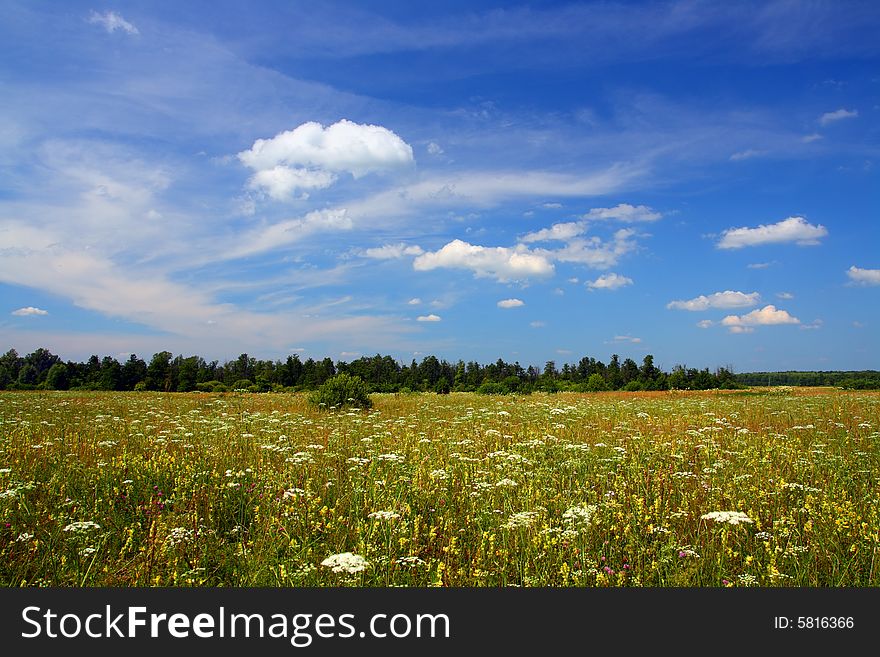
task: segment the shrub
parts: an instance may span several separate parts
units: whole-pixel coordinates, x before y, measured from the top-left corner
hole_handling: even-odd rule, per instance
[[[314,405],[327,409],[349,407],[370,408],[372,405],[367,384],[359,376],[352,376],[342,373],[329,379],[310,395],[309,400]]]

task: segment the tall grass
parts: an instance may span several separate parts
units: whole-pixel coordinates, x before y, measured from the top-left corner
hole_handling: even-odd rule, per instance
[[[512,398],[465,394],[373,395],[374,409],[331,413],[312,407],[303,394],[0,393],[0,584],[7,586],[675,586],[876,586],[880,581],[880,394],[864,392],[770,390],[760,394],[727,393],[561,394]],[[368,565],[350,570],[321,564],[333,554],[358,554]],[[739,512],[742,523],[719,522],[707,514],[722,511]]]

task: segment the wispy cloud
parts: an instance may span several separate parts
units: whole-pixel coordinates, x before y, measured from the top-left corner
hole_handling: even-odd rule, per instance
[[[135,25],[125,19],[120,15],[112,11],[108,11],[103,13],[92,11],[88,19],[89,23],[103,26],[106,31],[110,33],[120,30],[130,35],[138,35],[139,31]]]
[[[381,247],[369,248],[363,251],[363,255],[368,258],[377,259],[397,259],[409,256],[417,256],[424,253],[423,249],[417,245],[408,245],[404,243],[399,243],[395,244],[388,244]]]
[[[822,114],[819,119],[819,123],[823,126],[846,119],[855,118],[859,115],[857,110],[848,110],[844,108]]]
[[[811,225],[802,217],[790,217],[774,224],[763,225],[753,228],[746,227],[727,229],[716,246],[720,249],[737,249],[745,247],[792,242],[800,246],[816,245],[820,243],[820,239],[828,235],[828,231],[823,225]]]

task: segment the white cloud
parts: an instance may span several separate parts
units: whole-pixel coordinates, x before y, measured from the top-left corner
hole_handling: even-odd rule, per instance
[[[697,326],[702,329],[706,329],[711,327],[715,324],[712,320],[706,319],[698,322],[697,321]]]
[[[420,255],[424,252],[422,248],[416,245],[408,245],[404,243],[384,245],[380,247],[366,249],[362,254],[366,257],[376,259],[398,259],[407,256],[416,256]]]
[[[548,209],[559,209],[563,207],[564,206],[560,203],[556,202],[548,202],[542,204],[542,207]]]
[[[252,188],[263,189],[275,199],[284,198],[299,189],[313,189],[327,187],[337,180],[336,174],[347,172],[357,179],[368,174],[396,169],[410,165],[414,162],[412,147],[393,132],[381,126],[358,124],[344,119],[325,128],[317,122],[307,122],[292,130],[283,132],[270,139],[257,139],[249,150],[238,153],[238,159],[246,166],[255,171],[248,184]]]
[[[529,243],[545,241],[567,241],[581,234],[585,231],[586,227],[583,222],[566,222],[554,224],[549,228],[546,228],[527,234],[520,238],[520,242]]]
[[[703,311],[712,308],[738,308],[754,306],[761,300],[758,292],[749,293],[727,290],[723,292],[717,292],[710,295],[702,295],[689,300],[677,300],[669,302],[666,307],[670,309],[693,311]]]
[[[441,317],[435,314],[431,314],[423,316],[418,316],[417,319],[418,322],[437,322],[441,321]]]
[[[314,170],[303,168],[291,168],[279,165],[269,169],[257,171],[248,181],[248,187],[253,190],[264,191],[267,195],[276,200],[283,201],[293,198],[298,190],[321,189],[331,186],[337,179],[336,175],[328,171]]]
[[[106,12],[102,14],[92,11],[89,18],[89,23],[102,25],[108,33],[112,33],[118,30],[121,30],[131,35],[135,35],[139,34],[139,30],[131,23],[126,20],[120,15],[111,11]]]
[[[644,205],[634,206],[627,204],[620,204],[612,208],[595,208],[583,215],[581,221],[555,223],[551,227],[528,233],[519,239],[522,243],[529,243],[547,241],[568,241],[584,233],[589,229],[591,221],[613,220],[628,223],[651,222],[661,218],[662,214]],[[554,206],[559,204],[545,204],[545,207]]]
[[[652,222],[660,219],[663,215],[644,205],[634,206],[624,203],[611,208],[598,208],[592,209],[582,217],[586,220],[615,220],[627,223],[631,223]]]
[[[823,139],[822,135],[817,133],[813,133],[805,136],[800,140],[804,143],[811,143]]]
[[[529,326],[533,328],[542,328],[546,326],[546,322],[538,320],[530,322]]]
[[[642,342],[642,338],[625,335],[618,335],[613,337],[613,343],[627,343],[638,344]]]
[[[615,232],[611,241],[603,241],[597,237],[581,238],[573,239],[560,250],[539,250],[535,252],[546,256],[546,257],[564,262],[572,262],[599,269],[607,269],[617,264],[621,256],[635,250],[637,243],[631,238],[636,234],[630,229],[621,229]]]
[[[824,323],[822,319],[817,319],[812,322],[808,324],[802,324],[799,329],[806,330],[816,330],[821,329]]]
[[[423,301],[419,298],[412,298],[406,303],[409,305],[415,306],[416,305],[420,305]]]
[[[426,271],[441,268],[464,269],[472,271],[476,277],[490,277],[502,282],[514,280],[525,280],[531,277],[545,277],[553,274],[554,266],[544,255],[531,252],[523,245],[512,248],[502,247],[487,247],[471,244],[457,239],[448,243],[436,252],[427,252],[415,258],[413,265],[417,271]]]
[[[869,269],[859,268],[855,266],[851,266],[846,273],[853,283],[861,285],[880,285],[880,269]]]
[[[262,226],[237,236],[235,243],[216,257],[228,259],[239,258],[277,249],[295,243],[312,234],[321,232],[350,230],[354,224],[347,210],[342,207],[309,212],[301,218],[285,220],[266,226]]]
[[[740,161],[749,159],[761,156],[766,154],[766,151],[762,150],[749,149],[739,152],[733,153],[729,158],[730,161]]]
[[[427,152],[432,155],[440,155],[444,153],[444,151],[440,145],[435,142],[430,142],[426,148]]]
[[[729,327],[729,332],[735,334],[746,334],[754,332],[754,328],[747,326],[734,325]]]
[[[518,307],[525,305],[523,301],[519,299],[515,298],[509,298],[497,302],[497,306],[500,308],[507,309]]]
[[[615,290],[625,286],[632,285],[633,281],[631,278],[614,273],[611,273],[600,276],[595,281],[588,281],[586,284],[588,288],[593,289]]]
[[[819,119],[819,123],[824,126],[837,121],[849,118],[854,118],[858,116],[858,110],[849,110],[842,108],[835,111],[824,113]]]
[[[751,263],[747,265],[747,269],[764,269],[768,268],[775,263],[769,262],[764,262],[762,263]]]
[[[790,217],[777,223],[768,225],[760,225],[755,228],[742,227],[725,230],[716,247],[722,249],[736,249],[748,246],[755,246],[767,244],[793,242],[800,246],[813,245],[819,244],[819,239],[828,235],[827,229],[821,225],[811,225],[802,217]]]
[[[791,300],[795,298],[793,294],[788,292],[780,292],[776,294],[777,298],[785,300]]]
[[[30,307],[25,307],[12,311],[11,315],[18,316],[44,316],[49,314],[48,311],[36,307],[28,306]]]
[[[767,305],[761,309],[757,309],[747,314],[741,316],[731,315],[725,317],[721,322],[722,325],[728,327],[731,332],[748,332],[744,329],[755,326],[766,325],[800,324],[800,320],[794,317],[784,310],[778,309],[773,305]]]

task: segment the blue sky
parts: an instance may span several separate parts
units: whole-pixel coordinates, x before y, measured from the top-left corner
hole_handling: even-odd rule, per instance
[[[653,354],[658,365],[758,369],[880,369],[880,67],[880,6],[873,2],[440,3],[274,2],[2,2],[0,13],[0,343],[26,353],[41,345],[66,358],[170,351],[224,360],[245,352],[263,358],[310,357],[344,360],[386,352],[405,362],[431,353],[452,360],[543,362]]]

